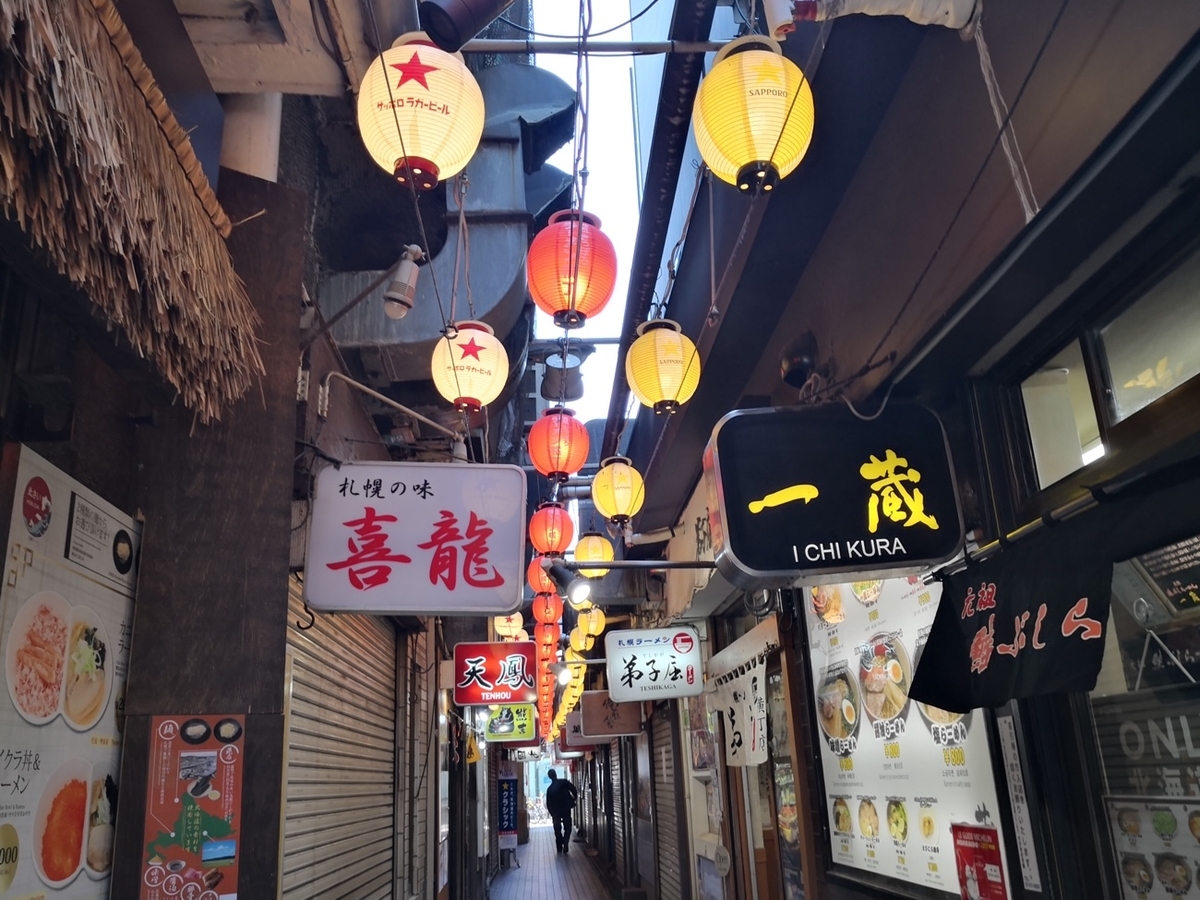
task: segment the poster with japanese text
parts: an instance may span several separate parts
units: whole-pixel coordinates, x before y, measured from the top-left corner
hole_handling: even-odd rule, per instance
[[[951,835],[951,823],[966,821],[990,826],[999,822],[996,788],[984,724],[978,713],[953,714],[909,699],[908,689],[938,606],[941,586],[910,577],[805,588],[803,594],[813,670],[813,681],[831,839],[831,858],[837,864],[958,895],[960,890]]]
[[[244,715],[211,715],[207,716],[153,716],[151,724],[151,741],[139,900],[237,900],[241,837]]]
[[[0,702],[0,897],[107,898],[117,801],[124,700],[141,525],[29,450],[10,444],[5,450],[2,479],[14,490],[0,593],[0,633],[7,698]]]
[[[960,893],[961,900],[1008,900],[998,832],[996,828],[957,823],[952,825],[956,873],[961,886]]]

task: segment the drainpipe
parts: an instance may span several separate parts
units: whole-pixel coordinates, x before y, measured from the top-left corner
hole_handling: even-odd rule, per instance
[[[623,359],[628,350],[637,324],[646,318],[652,302],[667,235],[696,93],[704,64],[704,53],[668,53],[664,66],[657,113],[652,136],[638,229],[630,270],[629,287],[617,359]],[[706,41],[710,34],[717,0],[680,1],[676,6],[668,36],[670,41]],[[622,366],[617,368],[600,457],[614,456],[624,420],[629,391]]]

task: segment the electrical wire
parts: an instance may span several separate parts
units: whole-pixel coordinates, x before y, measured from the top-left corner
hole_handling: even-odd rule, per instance
[[[519,24],[501,15],[498,20],[524,33],[537,37],[551,39],[567,40],[576,39],[580,35],[563,35],[538,32],[534,29]],[[652,0],[647,6],[627,20],[619,24],[595,33],[593,37],[603,36],[617,31],[628,26],[639,19],[652,9],[661,0]]]

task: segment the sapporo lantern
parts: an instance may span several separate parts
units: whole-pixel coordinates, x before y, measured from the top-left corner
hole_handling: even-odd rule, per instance
[[[492,328],[485,323],[477,321],[462,321],[448,328],[447,333],[435,342],[431,365],[432,378],[439,393],[461,411],[476,412],[496,399],[506,384],[509,371],[507,354],[500,340],[496,338]]]
[[[574,535],[574,525],[567,511],[559,503],[543,503],[533,515],[529,527],[529,540],[538,552],[544,554],[561,554],[569,547]]]
[[[562,600],[556,593],[543,593],[536,595],[532,603],[532,615],[535,621],[542,624],[556,624],[562,616],[563,605]]]
[[[693,342],[683,334],[679,323],[665,319],[658,319],[645,322],[637,328],[638,335],[627,351],[625,362],[626,377],[632,391],[642,405],[653,408],[656,413],[673,413],[693,396],[699,383],[701,369],[699,355]]]
[[[607,623],[605,613],[599,607],[595,607],[580,615],[578,620],[579,626],[587,633],[593,636],[598,636],[603,633]]]
[[[530,295],[540,309],[551,316],[558,327],[572,328],[581,327],[586,319],[601,312],[612,296],[616,281],[617,269],[616,253],[612,242],[600,229],[600,220],[595,216],[579,210],[562,210],[550,216],[548,225],[534,237],[527,254],[527,272]]]
[[[493,621],[495,633],[502,638],[515,638],[518,633],[522,630],[523,624],[523,618],[522,613],[518,612],[505,616],[498,616],[494,617]]]
[[[533,557],[527,569],[527,581],[534,594],[551,594],[557,592],[557,587],[541,564],[545,557],[539,554]]]
[[[412,183],[420,190],[431,190],[439,181],[455,175],[465,167],[479,145],[485,117],[483,94],[460,54],[450,54],[434,46],[423,32],[414,32],[402,36],[369,66],[358,95],[357,116],[361,138],[374,161],[404,184]]]
[[[610,457],[601,462],[601,467],[592,480],[592,501],[598,512],[615,524],[622,526],[641,509],[644,501],[644,484],[641,476],[626,457]]]
[[[527,441],[528,455],[533,466],[541,474],[555,481],[566,481],[569,476],[578,472],[587,461],[590,441],[586,426],[576,418],[573,410],[560,407],[554,407],[544,411],[542,417],[536,421],[530,430]]]
[[[614,560],[614,550],[610,542],[597,532],[591,531],[582,535],[575,548],[574,557],[576,563],[608,562]],[[611,570],[607,568],[587,568],[579,567],[577,573],[589,578],[601,578]]]
[[[762,35],[751,35],[729,42],[717,55],[711,70],[701,83],[697,93],[692,118],[696,141],[702,158],[716,176],[746,192],[769,191],[797,167],[810,146],[814,121],[813,95],[807,78],[796,65],[784,57],[779,43]]]

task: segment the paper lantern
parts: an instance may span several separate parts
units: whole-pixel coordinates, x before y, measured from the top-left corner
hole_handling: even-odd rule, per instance
[[[535,640],[542,648],[557,648],[561,635],[561,630],[557,625],[549,624],[540,624],[535,627]]]
[[[638,336],[631,345],[626,355],[625,364],[626,377],[632,391],[642,405],[653,408],[656,413],[673,413],[693,396],[699,383],[701,369],[699,355],[693,342],[683,334],[678,323],[671,320],[659,319],[644,323],[637,328]]]
[[[718,178],[747,192],[769,191],[799,165],[811,142],[814,119],[813,95],[808,80],[796,65],[783,56],[779,43],[765,36],[753,35],[730,42],[717,54],[712,69],[699,85],[692,120],[697,146],[704,161]]]
[[[540,554],[534,556],[527,568],[527,582],[535,594],[554,593],[558,589],[540,562],[546,557]]]
[[[530,295],[540,309],[552,316],[556,325],[566,328],[580,327],[588,317],[598,314],[611,298],[616,283],[617,265],[615,250],[611,241],[600,229],[600,221],[596,216],[577,210],[562,210],[550,216],[548,225],[534,237],[527,254],[527,272]]]
[[[544,554],[561,554],[569,547],[574,536],[574,525],[567,511],[559,503],[543,503],[533,515],[529,527],[529,540],[538,552]]]
[[[522,615],[519,611],[507,616],[496,616],[493,621],[495,633],[502,638],[514,638],[521,630],[524,624]]]
[[[571,649],[581,653],[591,649],[594,645],[594,636],[588,634],[577,625],[570,633],[569,637]]]
[[[538,594],[534,599],[532,605],[532,615],[535,621],[544,624],[556,624],[561,617],[563,608],[562,599],[556,594],[550,593],[548,594]]]
[[[578,472],[587,461],[590,443],[586,426],[576,418],[573,410],[557,407],[544,410],[542,417],[535,422],[528,435],[527,446],[530,461],[539,473],[553,480],[566,481],[569,476]]]
[[[600,608],[594,607],[579,616],[578,621],[579,626],[588,634],[594,636],[598,636],[603,633],[606,626],[606,617],[604,612]]]
[[[598,512],[615,524],[623,525],[642,508],[644,500],[644,484],[641,476],[625,457],[609,457],[603,461],[592,483],[592,501]]]
[[[374,161],[404,184],[412,183],[420,190],[430,190],[442,179],[450,178],[465,167],[477,149],[482,133],[485,115],[482,92],[460,54],[450,54],[434,46],[422,32],[414,32],[402,36],[370,65],[359,89],[357,117],[361,138]]]
[[[580,537],[574,552],[575,563],[606,562],[614,560],[614,550],[610,542],[597,532],[587,532]],[[609,568],[579,568],[577,573],[589,578],[600,578],[609,572]]]
[[[528,631],[523,628],[523,629],[516,634],[513,641],[522,642],[527,642],[531,639]]]
[[[477,321],[461,321],[450,327],[446,335],[435,342],[431,364],[431,372],[435,387],[441,395],[461,411],[477,412],[497,398],[507,382],[509,370],[507,352],[488,324]]]

